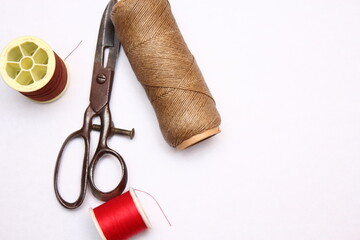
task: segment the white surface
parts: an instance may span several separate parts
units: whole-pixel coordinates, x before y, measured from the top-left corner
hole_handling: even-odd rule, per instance
[[[172,0],[172,9],[184,36],[198,63],[215,98],[222,117],[221,134],[187,150],[179,152],[169,147],[162,138],[154,112],[123,53],[117,66],[111,105],[114,122],[120,128],[137,128],[134,140],[118,137],[112,138],[110,145],[124,157],[129,171],[128,185],[152,193],[159,201],[174,226],[169,227],[151,198],[138,194],[154,228],[133,239],[180,240],[188,239],[301,240],[360,240],[360,2],[353,0],[255,1]],[[74,211],[67,210],[60,206],[55,197],[52,184],[55,160],[61,145],[68,134],[81,126],[83,113],[88,103],[93,56],[100,18],[107,1],[73,1],[22,0],[18,1],[0,1],[0,49],[17,36],[32,35],[42,38],[63,58],[83,39],[82,46],[66,61],[70,72],[71,82],[65,95],[55,103],[43,104],[33,103],[0,81],[1,136],[0,141],[1,158],[0,165],[0,239],[8,239],[100,239],[88,211],[88,207],[95,207],[100,204],[89,192],[82,207]],[[63,186],[67,186],[67,196],[74,197],[77,189],[81,158],[66,160],[61,176]],[[116,175],[111,161],[104,161],[98,174],[100,185],[111,188]]]

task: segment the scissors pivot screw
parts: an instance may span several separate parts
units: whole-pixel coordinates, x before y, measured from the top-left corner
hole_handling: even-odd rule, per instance
[[[132,138],[133,140],[133,138],[135,134],[135,130],[133,127],[132,130],[128,130],[116,128],[112,127],[114,128],[111,128],[111,133],[114,134],[129,136],[131,140]],[[93,124],[92,126],[92,130],[99,131],[101,130],[101,126],[97,124]]]
[[[98,74],[96,79],[99,84],[101,84],[105,83],[106,79],[107,79],[105,74],[99,73],[101,74]]]

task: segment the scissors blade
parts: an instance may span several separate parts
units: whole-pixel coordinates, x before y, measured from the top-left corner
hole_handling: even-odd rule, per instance
[[[99,113],[109,102],[111,93],[115,67],[117,58],[119,53],[120,45],[119,39],[115,36],[115,29],[113,24],[111,20],[111,14],[113,6],[116,4],[117,0],[110,0],[103,14],[99,30],[98,38],[95,55],[93,72],[91,89],[90,96],[90,105],[92,109],[95,113]],[[105,59],[105,50],[108,49],[107,59]],[[103,61],[107,60],[106,63]]]
[[[116,4],[117,0],[110,0],[103,14],[100,25],[98,37],[95,58],[95,63],[101,63],[101,66],[109,68],[115,69],[116,60],[118,56],[120,45],[119,41],[115,35],[115,31],[114,26],[111,20],[111,14],[113,6]],[[105,65],[105,49],[107,48],[109,49],[107,61],[106,67]]]

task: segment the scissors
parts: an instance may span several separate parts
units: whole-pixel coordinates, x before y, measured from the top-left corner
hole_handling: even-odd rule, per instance
[[[115,34],[115,30],[110,18],[112,8],[117,0],[110,0],[103,14],[100,26],[95,55],[92,80],[90,96],[90,103],[85,112],[82,128],[69,135],[66,139],[60,150],[56,163],[54,175],[54,187],[56,196],[59,202],[65,207],[71,209],[79,207],[83,203],[88,183],[94,196],[100,200],[105,201],[109,200],[114,197],[120,195],[125,189],[127,182],[127,169],[124,161],[120,154],[108,147],[107,143],[107,139],[111,136],[114,131],[109,105],[110,97],[114,75],[114,71],[120,47],[120,43]],[[72,202],[67,202],[60,194],[58,188],[58,175],[62,156],[65,148],[71,141],[78,138],[83,139],[85,144],[85,149],[82,168],[81,183],[80,193],[76,201]],[[120,163],[122,171],[122,176],[118,185],[112,190],[108,192],[103,192],[97,188],[94,182],[94,171],[97,164],[101,158],[107,155],[115,157]],[[100,117],[101,122],[99,142],[96,150],[91,161],[89,161],[90,141],[90,134],[91,130],[95,129],[92,124],[92,119],[96,116]],[[105,58],[105,49],[109,49],[106,67],[104,62]],[[130,131],[124,130],[128,136]]]

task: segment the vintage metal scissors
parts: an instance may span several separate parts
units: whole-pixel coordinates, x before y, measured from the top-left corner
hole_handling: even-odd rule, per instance
[[[104,12],[101,22],[95,56],[91,89],[90,96],[90,103],[85,112],[83,124],[82,128],[68,136],[60,150],[55,167],[54,180],[54,185],[56,197],[63,206],[70,209],[76,208],[81,205],[85,197],[87,186],[89,184],[93,194],[97,198],[101,200],[106,201],[122,193],[126,187],[127,181],[127,169],[123,158],[115,151],[108,147],[107,140],[113,131],[113,125],[109,106],[110,96],[114,75],[114,71],[120,47],[120,43],[115,34],[115,30],[110,18],[112,8],[117,0],[110,0]],[[81,185],[80,193],[77,200],[73,202],[68,202],[63,199],[59,192],[58,185],[58,175],[62,157],[65,147],[73,140],[78,138],[83,139],[85,144],[85,149],[82,168]],[[108,192],[102,192],[95,186],[94,179],[94,170],[99,160],[106,155],[110,155],[116,158],[120,163],[122,170],[122,177],[118,185],[112,190]],[[100,134],[98,145],[91,161],[89,161],[90,141],[90,133],[93,128],[92,121],[95,116],[99,116],[101,121]],[[104,62],[105,58],[105,49],[109,49],[106,67]]]

